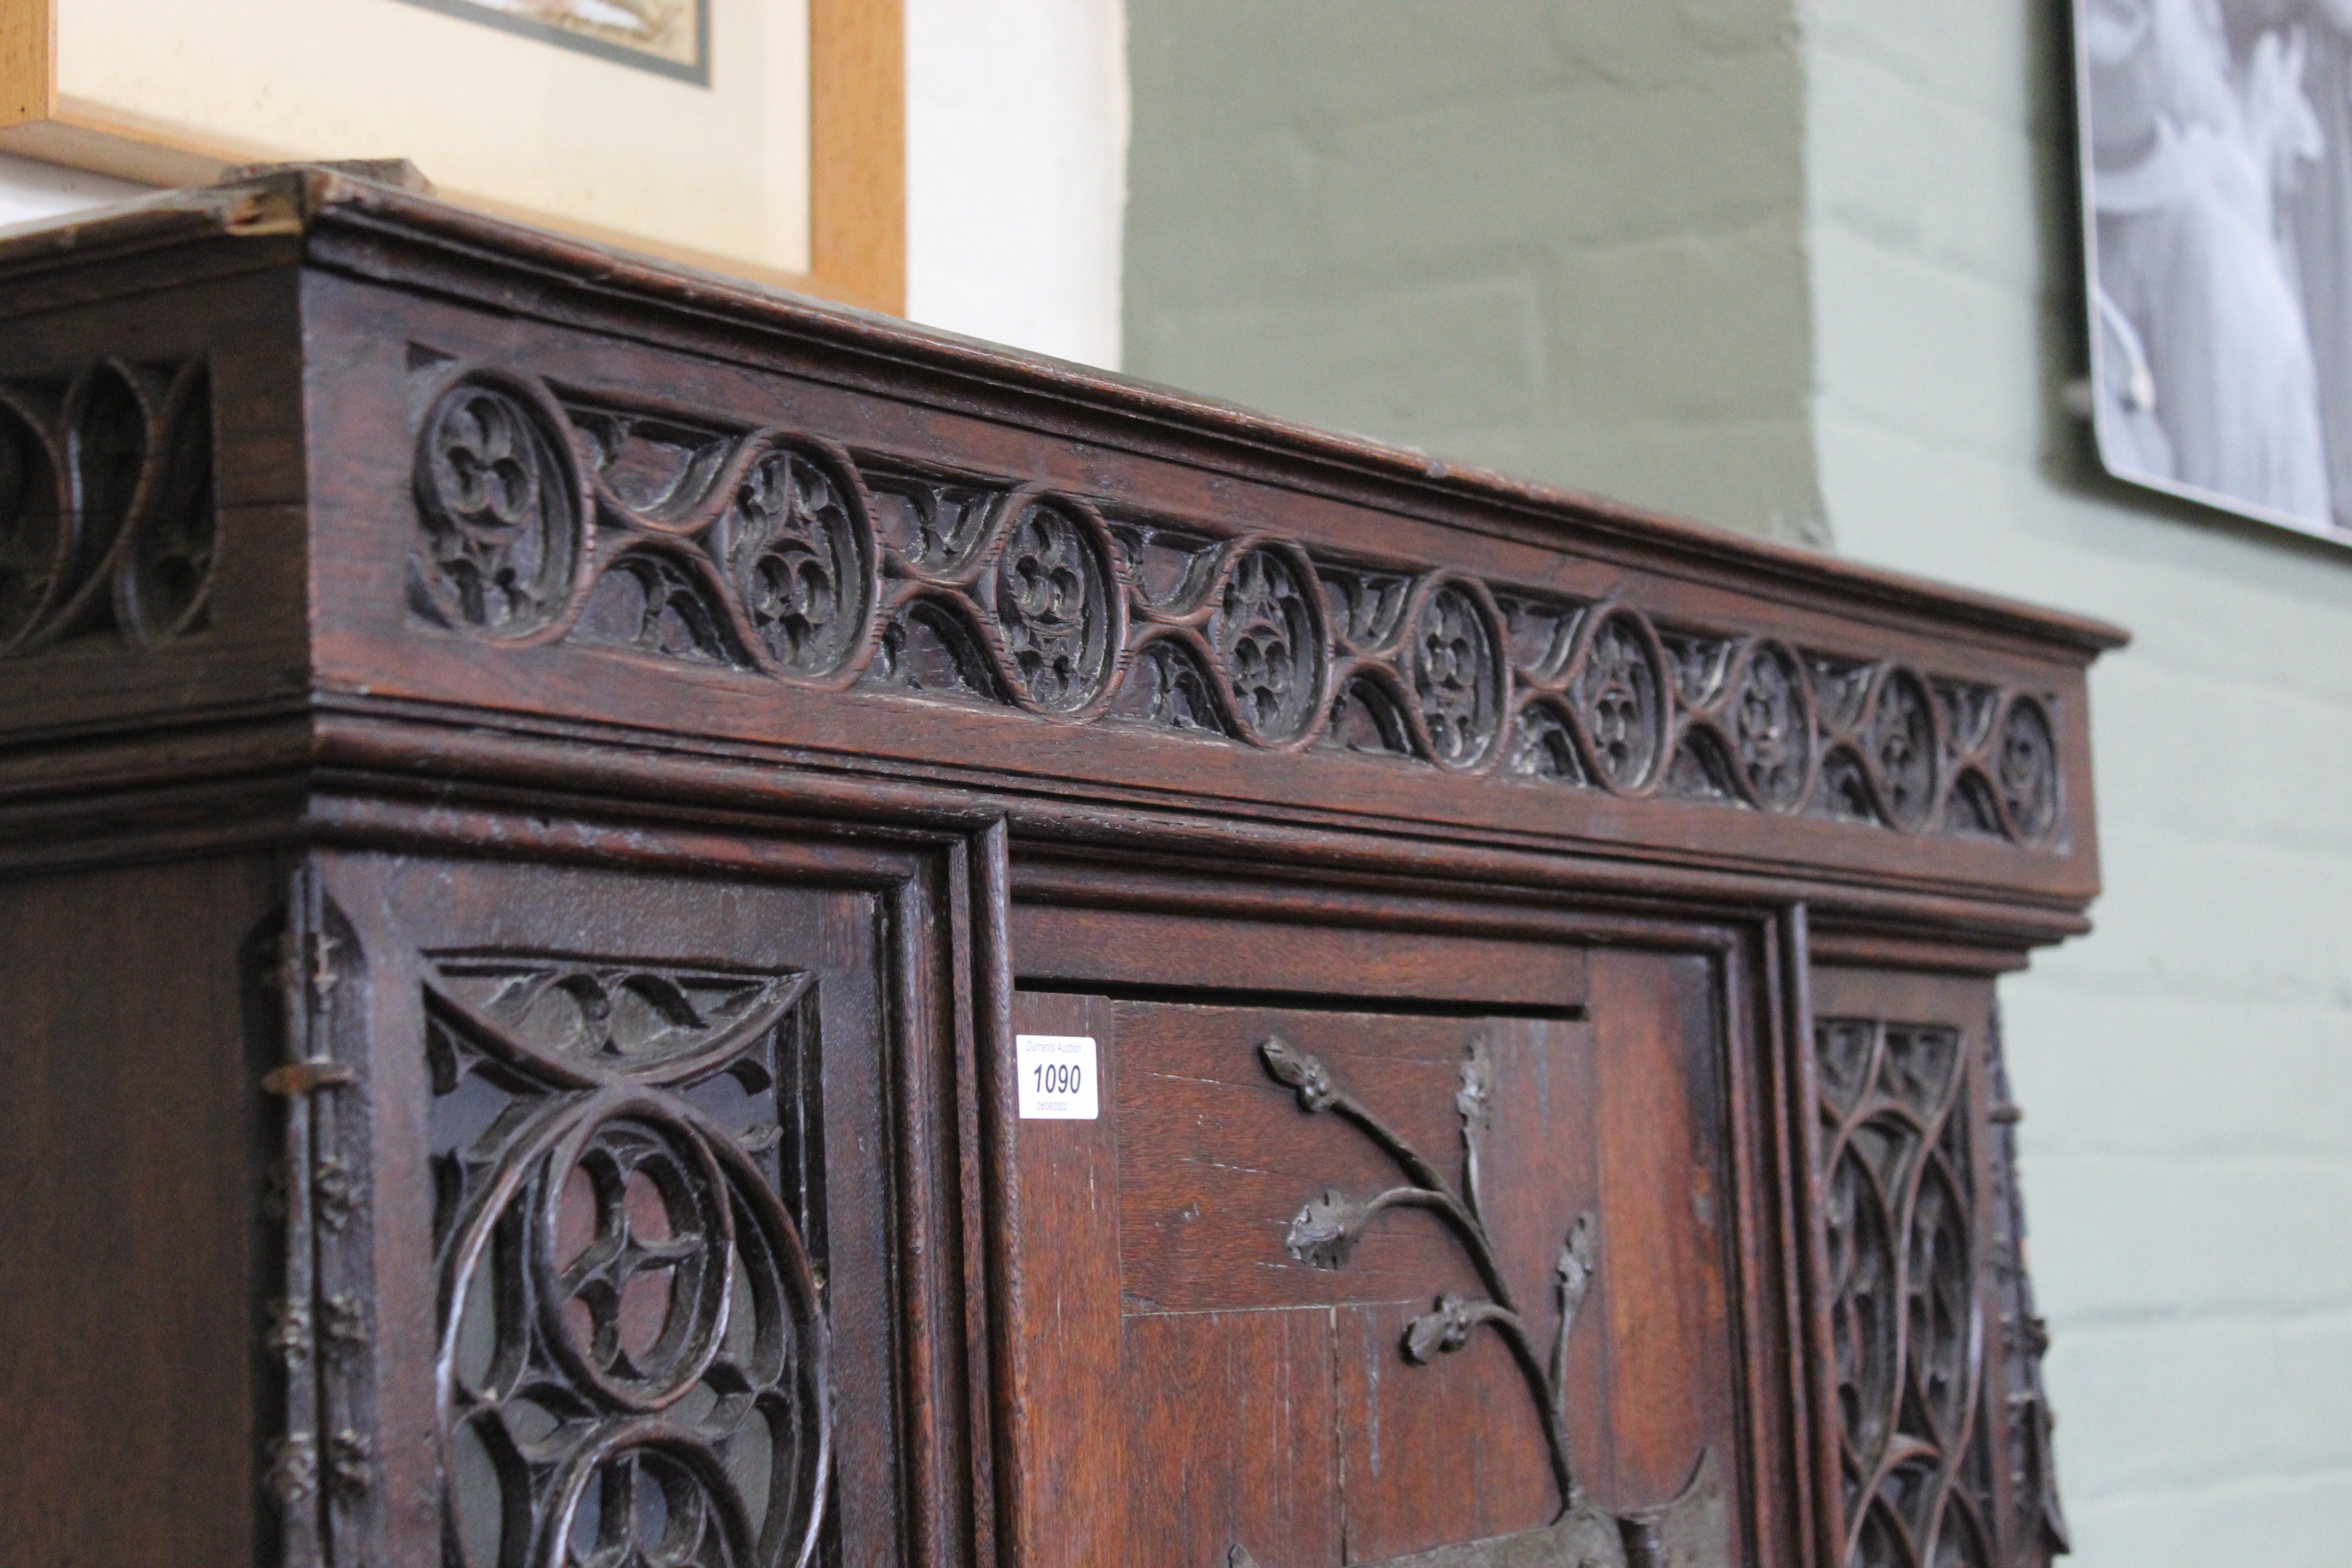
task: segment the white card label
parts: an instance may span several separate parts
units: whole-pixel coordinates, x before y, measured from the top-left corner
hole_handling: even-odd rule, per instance
[[[1020,1035],[1016,1037],[1019,1116],[1023,1119],[1095,1120],[1099,1116],[1097,1046],[1092,1037]]]

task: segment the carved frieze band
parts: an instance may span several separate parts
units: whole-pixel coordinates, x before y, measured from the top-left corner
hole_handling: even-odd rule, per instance
[[[1333,748],[1509,781],[2056,847],[2064,817],[2051,698],[1797,647],[1733,629],[1669,626],[1619,598],[1588,603],[1431,568],[1347,559],[1265,533],[1223,534],[1000,477],[949,472],[702,411],[626,402],[501,370],[443,368],[425,401],[415,472],[420,531],[409,574],[411,608],[431,623],[501,641],[585,643],[756,672],[814,688],[881,687],[942,700],[1009,706],[1055,721],[1139,724],[1268,750]]]
[[[214,437],[205,366],[201,358],[144,364],[106,358],[58,375],[0,379],[0,656],[27,653],[89,637],[110,637],[139,648],[161,646],[204,627],[213,572],[216,530],[212,466]]]

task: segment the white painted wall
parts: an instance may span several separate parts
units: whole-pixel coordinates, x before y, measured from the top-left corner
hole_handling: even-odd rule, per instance
[[[2091,939],[2038,956],[2033,972],[2003,984],[2040,1300],[2054,1330],[2047,1384],[2060,1418],[2056,1456],[2082,1568],[2335,1568],[2352,1560],[2352,553],[2149,499],[2099,479],[2057,391],[2078,363],[2063,32],[2048,0],[1803,0],[1810,107],[1807,151],[1820,484],[1839,549],[1867,559],[2099,615],[2134,628],[2135,647],[2094,671],[2093,709],[2106,889]]]
[[[1123,0],[907,0],[909,316],[928,324],[1097,366],[1117,368],[1121,352],[1120,289],[1129,121],[1126,14]],[[38,219],[139,194],[142,187],[0,153],[0,225]]]
[[[6,153],[0,153],[0,226],[37,221],[142,195],[146,187]]]
[[[1111,369],[1120,363],[1120,289],[1129,121],[1126,15],[1123,0],[907,0],[909,205],[908,315],[924,323]]]

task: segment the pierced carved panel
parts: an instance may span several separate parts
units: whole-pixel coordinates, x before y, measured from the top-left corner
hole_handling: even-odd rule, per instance
[[[811,981],[805,974],[568,954],[497,951],[431,953],[425,990],[439,1281],[436,1380],[449,1568],[772,1567],[806,1563],[815,1547],[830,1458],[828,1338],[806,1236],[815,1217],[796,1174],[809,1168],[814,1122],[795,1089],[816,1027]]]
[[[200,359],[136,364],[110,357],[55,376],[0,379],[0,655],[25,654],[86,638],[107,638],[135,647],[160,647],[206,627],[217,524],[214,490],[212,413],[205,363]]]
[[[1574,601],[1402,563],[1369,563],[1309,552],[1296,542],[1124,510],[1007,477],[933,468],[737,419],[543,383],[512,372],[440,368],[421,430],[411,601],[428,622],[502,640],[579,642],[834,689],[856,684],[932,700],[1015,708],[1050,721],[1139,725],[1207,742],[1390,757],[1501,780],[2059,848],[2066,813],[2050,698],[1961,683],[1893,663],[1807,651],[1734,628],[1657,626],[1639,604]]]
[[[1814,1044],[1822,1134],[1820,1175],[1839,1442],[1843,1561],[1849,1568],[2038,1567],[2064,1544],[2047,1464],[2047,1413],[2040,1399],[2040,1340],[2020,1252],[2011,1152],[2004,1131],[1987,1141],[1993,1165],[1980,1186],[1970,1042],[1956,1027],[1839,1016],[1818,1021]],[[2014,1118],[2002,1097],[1997,1051],[1987,1050],[1996,1125]],[[1988,1380],[1988,1338],[2003,1336],[2006,1387]]]

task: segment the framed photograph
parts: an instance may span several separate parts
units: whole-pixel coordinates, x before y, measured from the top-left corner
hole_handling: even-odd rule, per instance
[[[159,184],[205,184],[235,163],[404,156],[446,197],[492,212],[733,275],[896,312],[904,299],[903,64],[899,0],[0,0],[0,149]]]
[[[2352,0],[2074,0],[2077,101],[2093,368],[2091,409],[2102,464],[2116,477],[2302,531],[2352,543]]]

